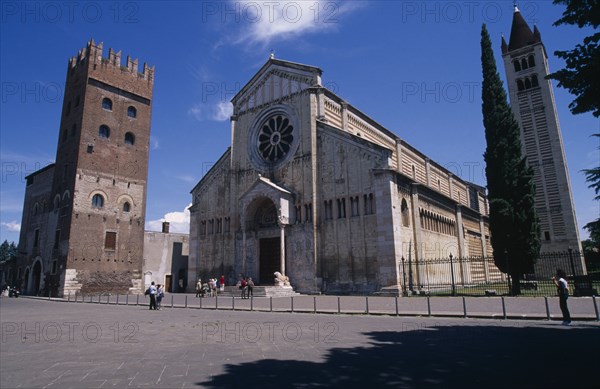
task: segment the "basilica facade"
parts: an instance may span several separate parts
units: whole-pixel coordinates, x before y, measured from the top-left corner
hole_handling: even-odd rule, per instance
[[[260,285],[273,285],[276,270],[287,275],[294,290],[305,293],[399,294],[403,285],[403,260],[415,263],[428,258],[480,256],[491,255],[488,222],[488,206],[484,188],[462,180],[322,85],[320,68],[277,59],[271,57],[232,100],[231,145],[192,190],[188,280],[225,275],[228,283],[235,283],[239,274],[249,275]],[[428,274],[416,274],[420,286],[428,279],[434,279],[436,268],[431,268]]]

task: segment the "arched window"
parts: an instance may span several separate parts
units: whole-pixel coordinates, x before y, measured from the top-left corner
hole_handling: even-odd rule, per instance
[[[539,85],[538,79],[536,74],[532,75],[531,79],[532,87],[538,87]]]
[[[530,68],[535,66],[535,59],[533,55],[530,55],[528,58],[528,64]]]
[[[523,91],[525,89],[523,81],[519,79],[518,81],[517,79],[517,83],[518,91]]]
[[[531,82],[529,78],[526,78],[525,81],[525,89],[530,89],[531,87]]]
[[[524,70],[528,68],[527,59],[523,58],[521,61],[521,65],[523,71]]]
[[[135,136],[133,133],[129,132],[128,131],[125,135],[124,142],[126,145],[134,145],[135,140]]]
[[[103,208],[104,203],[104,199],[102,195],[98,194],[95,194],[92,198],[92,207],[97,208]]]
[[[130,204],[129,202],[125,202],[123,205],[123,212],[130,212]]]
[[[517,72],[521,71],[520,61],[516,60],[513,62],[515,71]]]
[[[401,207],[401,214],[402,226],[404,227],[408,227],[409,225],[409,211],[406,200],[402,198]]]
[[[128,117],[135,118],[137,117],[137,111],[135,107],[131,106],[129,106],[127,112]]]
[[[112,111],[112,101],[108,98],[104,98],[102,101],[102,108],[107,110]]]
[[[109,127],[105,125],[101,125],[99,128],[99,136],[102,138],[109,138],[110,136],[110,129]]]
[[[72,128],[71,129],[71,136],[73,137],[75,136],[77,131],[77,127],[76,124],[73,124]]]

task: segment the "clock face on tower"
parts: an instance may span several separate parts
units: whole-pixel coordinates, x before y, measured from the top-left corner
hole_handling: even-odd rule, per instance
[[[253,164],[261,170],[271,170],[280,167],[294,155],[298,145],[298,132],[297,117],[294,111],[291,107],[284,105],[278,105],[266,110],[256,117],[251,128],[248,140],[248,150],[250,158]]]

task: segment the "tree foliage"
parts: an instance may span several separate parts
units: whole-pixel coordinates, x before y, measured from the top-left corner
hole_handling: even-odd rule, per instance
[[[597,31],[591,35],[584,38],[582,43],[576,45],[573,50],[555,51],[555,55],[565,60],[566,64],[565,68],[549,75],[548,78],[558,80],[558,86],[566,89],[577,98],[568,106],[574,114],[590,112],[596,117],[600,117],[600,32]],[[565,4],[566,8],[561,19],[555,22],[555,26],[566,24],[576,25],[580,28],[592,26],[596,30],[600,22],[600,0],[554,0],[554,4]]]
[[[9,243],[6,239],[1,245],[0,243],[0,263],[5,263],[14,260],[17,256],[17,248],[14,242]]]
[[[504,272],[510,274],[513,280],[513,294],[521,293],[519,281],[523,274],[530,273],[538,257],[541,245],[539,239],[540,229],[534,206],[533,170],[527,166],[521,150],[520,128],[507,101],[506,93],[498,73],[489,35],[485,23],[482,28],[481,49],[483,79],[482,88],[482,107],[487,146],[485,154],[488,195],[490,206],[490,224],[491,240],[496,265]]]

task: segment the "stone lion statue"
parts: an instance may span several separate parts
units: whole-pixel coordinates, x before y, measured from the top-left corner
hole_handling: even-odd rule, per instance
[[[290,286],[289,277],[288,277],[284,275],[279,272],[276,272],[274,273],[275,277],[275,284],[279,286]]]

